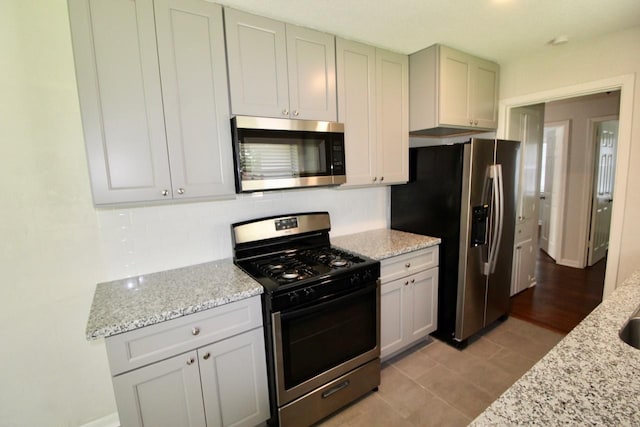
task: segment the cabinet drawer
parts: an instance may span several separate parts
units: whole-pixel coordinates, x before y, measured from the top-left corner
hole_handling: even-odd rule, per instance
[[[390,258],[381,261],[381,279],[382,283],[403,277],[416,272],[431,268],[438,265],[439,245],[427,248]]]
[[[200,312],[110,337],[105,338],[107,353],[112,375],[114,375],[152,363],[229,337],[262,326],[261,305],[260,296],[250,298],[238,301]]]

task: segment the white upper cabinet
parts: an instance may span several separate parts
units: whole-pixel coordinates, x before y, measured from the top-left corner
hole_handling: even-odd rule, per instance
[[[228,56],[229,82],[232,114],[331,121],[336,121],[335,38],[331,35],[231,9],[225,8],[226,39]]]
[[[337,39],[336,43],[338,84],[338,121],[345,123],[345,143],[347,175],[347,186],[355,186],[404,183],[408,178],[408,56],[386,51],[352,41]]]
[[[416,134],[439,136],[454,134],[469,130],[492,130],[497,128],[499,69],[498,64],[440,45],[435,45],[410,55],[410,131]]]
[[[69,7],[79,95],[94,201],[96,205],[150,201],[190,197],[214,197],[234,193],[222,21],[221,8],[214,4],[197,0],[174,1],[154,0],[69,0]]]

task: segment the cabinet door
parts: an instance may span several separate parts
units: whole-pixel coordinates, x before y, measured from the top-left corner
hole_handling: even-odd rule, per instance
[[[473,121],[471,119],[470,104],[472,61],[471,57],[467,54],[440,45],[440,60],[439,75],[440,79],[439,96],[440,112],[439,123],[442,125],[449,125],[469,127],[473,125]]]
[[[409,278],[410,285],[406,297],[406,304],[411,306],[411,313],[410,322],[407,326],[407,336],[408,344],[426,336],[437,328],[437,301],[438,279],[438,268],[433,268],[428,270],[421,272]]]
[[[492,129],[497,129],[498,113],[498,94],[499,66],[495,63],[477,58],[475,58],[473,64],[471,103],[471,116],[474,122],[474,127]]]
[[[406,308],[404,295],[406,286],[408,286],[408,281],[400,279],[387,283],[382,284],[381,289],[381,358],[385,358],[399,350],[405,345],[405,322],[404,320]]]
[[[288,117],[289,105],[286,41],[286,32],[284,23],[234,10],[225,8],[225,24],[231,107],[232,113],[236,115],[248,115],[272,117]]]
[[[208,427],[221,426],[255,426],[265,421],[270,417],[266,370],[266,361],[263,332],[263,328],[258,328],[202,348],[198,350],[205,410]]]
[[[337,121],[336,88],[335,37],[328,34],[292,25],[286,25],[286,31],[289,86],[290,114],[291,118],[328,121]]]
[[[408,137],[408,56],[377,49],[376,54],[376,79],[377,143],[378,182],[385,184],[404,183],[408,181]]]
[[[535,276],[536,256],[537,255],[533,238],[527,238],[527,239],[517,242],[514,249],[514,255],[512,275],[511,295],[514,295],[526,289],[535,284],[536,280]]]
[[[372,179],[375,175],[376,161],[376,128],[375,99],[375,47],[341,39],[336,39],[336,45],[337,59],[338,121],[344,123],[345,129],[345,148],[347,175],[347,185],[367,185],[372,183]]]
[[[162,104],[152,0],[131,1],[127,0],[100,1],[96,0],[69,0],[69,9],[80,104],[94,200],[96,205],[123,202],[151,201],[170,197],[171,187]]]
[[[131,371],[113,378],[114,390],[121,426],[132,427],[205,427],[205,420],[197,356],[196,352],[192,351],[148,366]]]
[[[217,196],[234,193],[233,163],[231,149],[228,95],[222,11],[221,6],[200,0],[156,0],[155,10],[157,31],[159,62],[162,80],[162,89],[173,192],[174,198],[188,198],[208,196]]]

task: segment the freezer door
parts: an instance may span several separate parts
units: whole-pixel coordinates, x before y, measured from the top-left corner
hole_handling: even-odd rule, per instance
[[[497,249],[497,255],[494,266],[488,280],[486,313],[485,324],[489,324],[510,311],[510,290],[516,215],[516,168],[520,143],[515,141],[498,140],[496,146],[496,164],[501,165],[503,200],[502,231]]]
[[[494,151],[495,141],[474,139],[468,147],[470,153],[466,153],[463,180],[463,191],[462,212],[460,226],[460,249],[457,312],[455,338],[460,341],[464,340],[485,326],[485,311],[487,292],[487,276],[483,274],[484,266],[488,261],[488,248],[494,224],[492,203],[493,189],[491,174],[491,168],[494,163]]]

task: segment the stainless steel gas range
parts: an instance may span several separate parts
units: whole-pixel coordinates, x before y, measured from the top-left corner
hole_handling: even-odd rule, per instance
[[[232,225],[235,263],[264,286],[263,306],[271,407],[271,425],[304,427],[316,422],[372,390],[377,389],[380,382],[380,262],[362,256],[332,247],[329,240],[330,220],[328,212],[312,212],[257,219]]]

